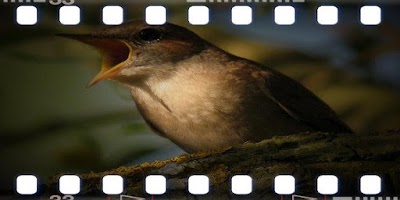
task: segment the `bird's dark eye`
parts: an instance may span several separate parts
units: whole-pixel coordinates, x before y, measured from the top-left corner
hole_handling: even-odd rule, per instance
[[[159,31],[155,29],[151,28],[148,28],[141,30],[139,34],[140,39],[147,42],[152,42],[160,40],[162,36],[162,33]]]

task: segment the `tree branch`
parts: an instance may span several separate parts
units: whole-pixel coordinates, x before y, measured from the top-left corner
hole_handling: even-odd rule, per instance
[[[274,176],[281,174],[293,175],[296,179],[296,194],[312,196],[318,196],[316,189],[316,179],[319,175],[326,174],[336,175],[339,179],[339,195],[359,195],[359,178],[366,174],[376,174],[382,178],[382,195],[400,194],[400,170],[399,166],[400,144],[400,130],[376,134],[361,135],[351,134],[305,133],[268,139],[258,143],[248,143],[238,146],[215,151],[198,153],[190,155],[183,155],[163,161],[159,161],[128,167],[121,167],[107,172],[84,174],[80,176],[83,180],[81,193],[88,195],[98,195],[102,194],[101,180],[104,175],[117,174],[123,176],[126,185],[124,194],[136,196],[148,197],[144,190],[144,180],[147,175],[154,174],[164,175],[167,179],[167,193],[160,197],[168,199],[189,199],[194,197],[187,192],[187,178],[194,174],[206,174],[210,180],[210,192],[203,197],[207,199],[227,199],[240,197],[230,193],[230,179],[233,175],[246,174],[253,178],[253,192],[245,197],[249,199],[275,199],[279,196],[274,193],[273,186]],[[57,183],[59,176],[51,178],[48,186],[50,191],[57,192]]]

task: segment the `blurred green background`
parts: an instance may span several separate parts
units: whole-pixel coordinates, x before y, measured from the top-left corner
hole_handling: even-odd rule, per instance
[[[104,81],[90,88],[85,87],[100,68],[101,57],[93,48],[74,41],[54,36],[55,33],[85,33],[102,24],[101,19],[101,7],[111,4],[124,6],[124,20],[143,19],[145,6],[152,4],[161,5],[167,7],[168,21],[187,27],[228,52],[259,62],[283,72],[302,83],[329,104],[338,114],[358,134],[374,132],[400,128],[400,118],[400,45],[399,4],[379,2],[383,13],[382,25],[376,26],[364,26],[359,23],[357,11],[364,4],[335,2],[331,4],[338,6],[340,15],[339,24],[332,26],[320,26],[315,19],[316,8],[323,3],[315,2],[296,5],[296,23],[291,26],[279,26],[273,23],[273,8],[279,4],[241,4],[253,7],[253,23],[248,26],[234,26],[230,21],[230,10],[234,3],[205,3],[210,9],[210,24],[206,26],[192,26],[187,21],[187,8],[192,5],[181,1],[75,1],[82,10],[81,23],[77,26],[62,26],[57,19],[57,12],[59,7],[43,4],[37,6],[40,14],[38,24],[34,26],[21,26],[15,23],[15,11],[17,4],[2,4],[0,8],[1,17],[0,30],[0,138],[1,150],[0,190],[9,187],[12,180],[17,174],[32,174],[39,175],[43,178],[59,173],[78,173],[104,170],[124,165],[167,158],[184,153],[172,143],[150,131],[138,113],[128,91],[114,82]]]

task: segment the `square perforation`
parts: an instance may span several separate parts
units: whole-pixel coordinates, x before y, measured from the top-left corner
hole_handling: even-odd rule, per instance
[[[19,194],[24,195],[32,195],[36,193],[37,191],[37,178],[33,175],[21,175],[17,177],[16,182],[16,190]]]
[[[319,24],[324,25],[334,25],[338,23],[338,11],[337,7],[333,6],[320,6],[317,10],[317,20]]]
[[[291,25],[295,23],[295,11],[294,7],[290,6],[277,6],[274,11],[275,21],[276,24],[281,25]]]
[[[195,25],[205,25],[209,23],[209,8],[205,6],[191,6],[188,10],[188,20],[190,24]]]
[[[232,193],[236,194],[237,195],[246,195],[251,193],[252,191],[252,179],[250,176],[246,175],[236,175],[232,177],[231,182],[231,187]]]
[[[80,23],[80,8],[76,6],[62,6],[59,10],[59,20],[61,24],[66,25],[76,25]]]
[[[102,19],[104,24],[109,25],[118,25],[123,23],[123,8],[120,6],[105,6],[102,10]]]
[[[362,24],[367,25],[377,25],[381,23],[381,11],[380,7],[376,6],[362,6],[360,10],[360,20]]]
[[[209,191],[209,179],[207,176],[203,175],[193,175],[189,177],[188,182],[188,190],[191,194],[198,195],[203,195],[208,193]]]
[[[166,179],[164,176],[160,175],[150,175],[146,177],[145,182],[145,187],[146,193],[153,195],[160,195],[165,193],[166,191]]]
[[[37,23],[37,8],[34,6],[18,6],[16,10],[16,20],[18,24],[23,25],[33,25]]]
[[[107,175],[102,178],[102,189],[105,194],[112,195],[121,194],[123,191],[123,179],[121,176],[117,175]]]
[[[295,179],[293,176],[289,175],[279,175],[275,177],[274,182],[274,190],[277,194],[284,195],[289,195],[294,193],[295,191]]]
[[[252,8],[248,6],[234,6],[231,10],[231,19],[233,24],[238,25],[247,25],[251,23],[252,21]]]
[[[63,194],[67,194],[71,195],[78,194],[80,191],[80,179],[78,176],[74,175],[64,175],[60,177],[59,182],[59,191]]]
[[[151,25],[161,25],[166,23],[166,8],[162,6],[148,6],[145,11],[146,24],[147,23]]]

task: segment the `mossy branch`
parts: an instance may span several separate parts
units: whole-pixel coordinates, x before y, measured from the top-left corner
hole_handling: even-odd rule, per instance
[[[230,193],[230,179],[233,175],[244,174],[250,175],[253,179],[253,193],[239,198],[258,199],[275,199],[279,196],[273,192],[273,181],[275,176],[281,174],[290,174],[296,178],[296,194],[318,197],[316,189],[316,178],[322,174],[332,174],[339,177],[339,195],[359,195],[359,177],[366,174],[378,174],[382,179],[383,188],[382,195],[400,194],[400,144],[400,131],[387,131],[389,132],[364,135],[351,134],[305,133],[268,139],[258,143],[248,143],[238,146],[210,152],[205,152],[188,155],[183,155],[163,161],[159,161],[128,167],[122,167],[112,170],[99,173],[82,174],[82,195],[98,195],[102,194],[101,178],[105,175],[116,174],[123,176],[125,181],[125,194],[144,197],[149,197],[144,190],[144,180],[147,175],[154,174],[164,175],[167,179],[167,193],[156,199],[192,199],[194,196],[187,193],[187,177],[193,174],[206,174],[210,180],[210,192],[201,198],[208,199],[235,199],[240,197]],[[49,191],[56,192],[58,177],[53,177],[49,182]]]

